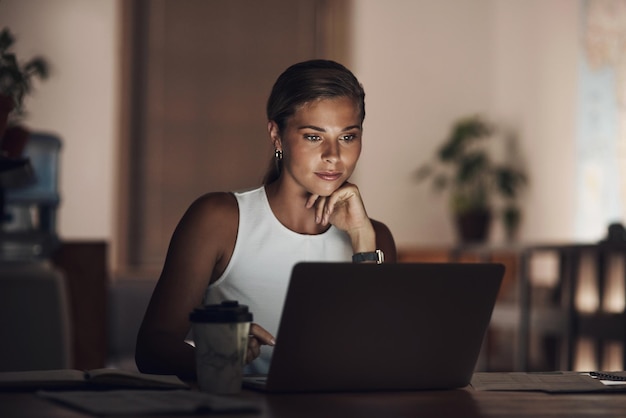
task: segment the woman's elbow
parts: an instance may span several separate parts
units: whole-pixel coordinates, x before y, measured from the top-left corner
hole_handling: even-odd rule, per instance
[[[154,349],[154,345],[147,341],[147,337],[140,332],[136,341],[135,354],[135,362],[139,371],[143,373],[158,373],[158,362],[156,359],[157,356]]]
[[[195,376],[195,350],[189,345],[176,333],[171,333],[158,331],[144,332],[140,331],[138,335],[135,352],[135,360],[138,370],[143,373],[160,374],[174,374],[180,376],[191,377]]]

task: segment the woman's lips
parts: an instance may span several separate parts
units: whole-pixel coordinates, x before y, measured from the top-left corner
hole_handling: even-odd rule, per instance
[[[320,178],[327,181],[334,181],[338,180],[341,176],[342,174],[339,172],[316,172],[315,174]]]

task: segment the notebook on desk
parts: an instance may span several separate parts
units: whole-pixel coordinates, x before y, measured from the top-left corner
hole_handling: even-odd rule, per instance
[[[469,384],[491,316],[504,271],[502,264],[461,264],[401,263],[397,264],[301,263],[294,267],[287,292],[268,376],[244,376],[244,387],[276,392],[401,390],[444,389],[463,387]]]

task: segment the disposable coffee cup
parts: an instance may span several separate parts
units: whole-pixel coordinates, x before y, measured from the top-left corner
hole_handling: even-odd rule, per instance
[[[195,309],[190,315],[190,319],[195,346],[196,360],[196,369],[199,387],[201,391],[217,394],[234,394],[241,391],[243,371],[247,348],[249,331],[253,316],[246,305],[241,305],[236,301],[225,301],[218,305],[207,305]]]

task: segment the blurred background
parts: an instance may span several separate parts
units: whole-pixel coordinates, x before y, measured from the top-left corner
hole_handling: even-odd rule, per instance
[[[370,215],[389,224],[399,246],[419,244],[453,244],[456,239],[445,197],[416,182],[413,174],[445,138],[456,119],[478,113],[516,133],[530,180],[523,202],[523,220],[518,238],[525,241],[597,239],[605,233],[607,219],[579,219],[577,139],[580,65],[585,2],[574,0],[468,0],[394,0],[383,2],[372,0],[225,1],[1,0],[0,26],[10,27],[17,39],[14,50],[21,56],[43,55],[51,63],[51,76],[26,98],[27,124],[31,129],[57,132],[63,139],[58,230],[62,239],[102,239],[111,245],[111,266],[116,269],[132,265],[159,266],[175,223],[194,198],[208,191],[250,187],[259,184],[272,152],[265,130],[264,104],[274,79],[288,64],[317,56],[339,60],[351,68],[365,86],[367,107],[364,151],[354,179],[363,192]],[[496,242],[503,236],[493,227],[491,239]],[[590,223],[591,227],[579,227],[575,222]]]
[[[343,63],[354,71],[366,90],[366,115],[363,153],[353,179],[362,191],[369,215],[388,224],[400,250],[453,248],[460,243],[448,197],[417,181],[415,171],[435,154],[460,119],[478,114],[496,126],[494,156],[524,168],[528,182],[516,199],[522,217],[514,236],[509,236],[495,214],[485,244],[494,248],[552,243],[598,241],[606,235],[607,225],[624,219],[623,159],[625,154],[624,97],[626,18],[624,2],[608,0],[248,0],[0,0],[0,27],[9,27],[16,37],[15,51],[20,57],[44,56],[50,64],[50,78],[36,83],[34,91],[25,99],[25,125],[32,131],[52,132],[62,139],[59,176],[58,234],[61,242],[99,242],[106,246],[106,279],[157,278],[172,231],[188,205],[203,192],[251,188],[259,184],[274,153],[266,133],[265,102],[275,78],[290,64],[310,58],[329,58]],[[515,148],[503,145],[506,138],[515,140]]]

